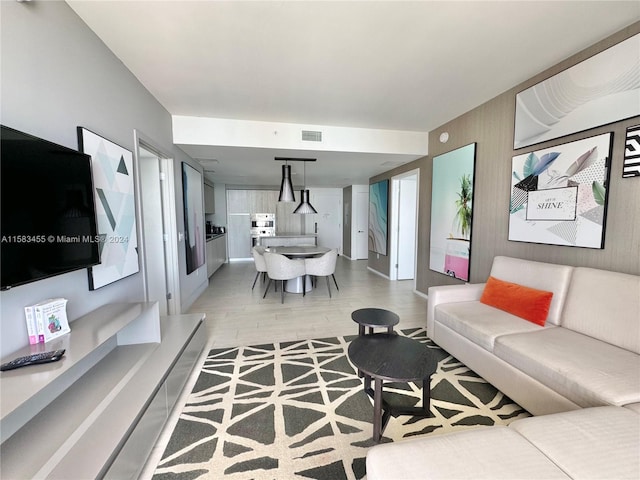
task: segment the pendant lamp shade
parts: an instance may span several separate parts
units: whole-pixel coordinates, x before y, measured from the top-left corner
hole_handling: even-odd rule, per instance
[[[291,165],[282,165],[282,179],[278,202],[295,202],[295,197],[293,187],[291,181]]]
[[[309,202],[309,189],[304,189],[299,192],[301,192],[301,202],[298,206],[293,213],[296,214],[317,214],[317,212],[313,206]]]

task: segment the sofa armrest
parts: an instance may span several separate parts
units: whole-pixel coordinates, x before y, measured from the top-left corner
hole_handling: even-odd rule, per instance
[[[478,283],[476,284],[433,286],[428,288],[427,315],[427,334],[432,340],[434,333],[434,320],[435,308],[438,304],[471,301],[476,301],[480,299],[486,283]]]

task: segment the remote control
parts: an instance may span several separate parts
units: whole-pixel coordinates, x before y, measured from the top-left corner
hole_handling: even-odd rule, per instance
[[[60,360],[65,353],[65,349],[56,350],[19,357],[7,363],[0,365],[0,371],[10,370],[30,365],[54,362]]]

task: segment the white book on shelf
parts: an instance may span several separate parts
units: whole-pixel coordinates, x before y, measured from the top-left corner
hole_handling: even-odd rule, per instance
[[[41,342],[38,333],[38,329],[35,316],[34,306],[30,305],[24,307],[25,315],[26,326],[29,339],[29,344],[33,345]]]
[[[36,320],[38,327],[38,332],[45,343],[53,339],[70,332],[70,328],[66,313],[66,309],[67,299],[63,298],[56,298],[43,301],[34,306]]]

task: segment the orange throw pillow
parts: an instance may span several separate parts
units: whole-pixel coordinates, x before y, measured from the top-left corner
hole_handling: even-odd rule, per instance
[[[480,302],[494,307],[512,314],[539,325],[544,326],[547,318],[553,293],[551,292],[535,289],[489,277],[480,300]]]

